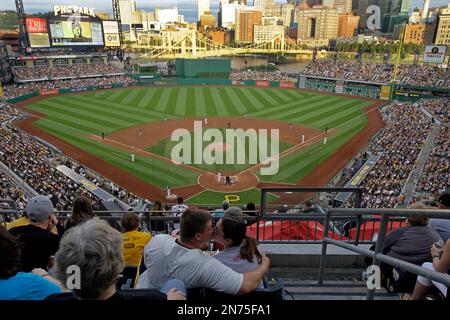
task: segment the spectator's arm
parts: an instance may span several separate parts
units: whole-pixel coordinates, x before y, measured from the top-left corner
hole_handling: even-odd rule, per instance
[[[262,263],[258,268],[253,271],[244,273],[242,282],[241,287],[238,293],[240,295],[248,294],[253,291],[258,287],[264,276],[269,269],[270,263],[269,259],[264,252],[262,255]]]
[[[65,287],[62,282],[59,281],[48,274],[47,271],[41,268],[36,268],[31,271],[32,275],[33,274],[40,276],[45,279],[61,288],[61,291],[64,292],[69,292],[69,290],[65,288]]]
[[[439,259],[437,258],[433,258],[433,265],[436,271],[440,272],[445,273],[450,269],[450,239],[449,239],[444,247],[442,254]],[[433,247],[432,250],[433,255],[436,253],[433,253]],[[435,248],[438,250],[440,249]],[[435,247],[435,245],[432,246]]]

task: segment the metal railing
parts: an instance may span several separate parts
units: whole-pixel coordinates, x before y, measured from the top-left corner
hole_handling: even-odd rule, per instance
[[[334,216],[361,216],[365,214],[377,214],[381,216],[381,221],[380,228],[375,247],[375,251],[368,250],[357,246],[330,238],[326,236],[323,238],[318,285],[323,284],[326,262],[327,245],[330,244],[373,258],[372,265],[379,266],[381,262],[408,272],[423,276],[443,284],[450,288],[450,275],[426,269],[422,267],[399,259],[393,258],[382,253],[389,220],[390,217],[411,217],[424,216],[431,218],[450,219],[450,210],[428,210],[406,209],[351,209],[335,208],[327,210],[325,221],[325,228],[328,232],[328,223]],[[373,300],[375,289],[368,289],[367,296],[367,300]]]
[[[260,216],[250,216],[246,218],[249,222],[255,222],[257,227],[256,238],[261,243],[322,243],[318,284],[323,284],[326,265],[327,249],[329,244],[369,257],[373,258],[372,265],[379,266],[381,262],[408,272],[426,277],[450,287],[450,275],[426,269],[420,266],[388,256],[382,253],[385,236],[393,227],[393,222],[404,221],[404,217],[424,216],[432,218],[450,219],[450,210],[431,210],[374,208],[370,209],[353,208],[349,209],[337,208],[323,209],[319,207],[320,214],[269,214],[263,210],[266,208],[262,201],[261,206],[262,210]],[[311,240],[307,235],[305,240],[264,240],[264,235],[260,231],[260,223],[269,221],[273,223],[278,221],[288,223],[310,222],[315,224],[313,232],[317,232],[319,222],[323,227],[322,237],[316,236]],[[164,216],[157,216],[153,214],[167,214],[167,211],[146,211],[141,213],[141,222],[151,231],[152,222],[164,221],[164,233],[170,233],[170,225],[179,221],[180,217]],[[374,252],[357,245],[363,243],[374,243],[373,239],[369,241],[360,239],[361,229],[365,222],[379,222],[379,228]],[[344,239],[342,235],[335,237],[336,233],[332,229],[336,221],[355,221],[356,225],[355,235],[354,239],[348,238]],[[0,216],[13,215],[17,216],[18,211],[13,200],[0,199],[0,203],[7,203],[11,205],[8,209],[0,209]],[[124,214],[129,211],[116,211],[112,212],[97,211],[96,214],[103,219],[110,220],[119,220],[121,216],[110,214]],[[61,220],[67,219],[70,211],[57,212]],[[373,300],[375,289],[368,289],[367,300]],[[213,217],[214,221],[221,218]],[[380,217],[374,217],[370,215],[377,215]],[[376,232],[372,228],[372,233]]]
[[[245,218],[249,222],[248,234],[254,237],[259,243],[278,244],[322,244],[325,229],[326,209],[315,207],[320,213],[309,214],[305,213],[301,214],[291,213],[258,215],[258,211],[243,211],[244,214],[252,214]],[[372,244],[378,232],[377,228],[380,221],[380,217],[364,216],[357,216],[347,215],[328,220],[328,228],[334,239],[354,244]],[[180,223],[180,217],[166,216],[171,213],[167,211],[155,211],[133,211],[140,216],[142,230],[150,232],[170,234],[173,230],[173,223]],[[95,215],[103,219],[110,221],[120,222],[122,216],[130,211],[94,211]],[[18,210],[14,208],[7,210],[0,208],[0,222],[7,222],[16,219],[20,216]],[[71,211],[59,211],[55,213],[60,223],[70,217]],[[388,231],[396,228],[404,219],[399,218],[389,222]],[[213,217],[213,221],[217,221],[220,217]],[[117,222],[114,226],[121,226]],[[213,214],[214,210],[209,212]],[[350,227],[344,230],[346,226]]]

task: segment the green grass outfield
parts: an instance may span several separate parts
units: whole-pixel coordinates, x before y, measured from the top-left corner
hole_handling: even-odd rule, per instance
[[[191,166],[212,172],[240,172],[260,162],[260,159],[251,164],[248,157],[251,144],[255,145],[259,144],[257,140],[246,138],[242,142],[245,146],[245,151],[243,152],[247,158],[238,160],[238,156],[242,153],[234,152],[234,157],[233,164],[226,164],[225,153],[221,153],[223,156],[223,164],[194,164],[194,155],[192,151],[191,156]],[[162,140],[156,145],[146,149],[145,150],[171,159],[171,151],[178,142],[172,141],[169,137],[168,139]],[[279,140],[279,152],[282,152],[294,146],[293,144],[287,143]],[[202,146],[203,151],[212,142],[208,141],[203,141]],[[225,128],[219,129],[225,139]],[[191,150],[194,150],[194,139],[191,139]],[[270,148],[271,143],[270,134],[267,143]],[[245,162],[242,164],[239,162]]]
[[[198,116],[242,116],[246,113],[249,118],[259,118],[286,121],[322,130],[326,128],[336,128],[336,132],[329,138],[327,145],[318,143],[281,159],[279,173],[274,176],[260,176],[261,181],[295,183],[301,178],[305,176],[348,141],[367,124],[367,120],[362,110],[373,102],[347,97],[337,96],[287,89],[268,89],[245,87],[181,87],[159,88],[151,87],[118,89],[106,91],[96,91],[48,98],[28,105],[30,109],[46,114],[48,118],[37,121],[35,125],[52,134],[156,186],[164,188],[168,185],[173,187],[196,184],[199,174],[154,158],[138,157],[133,165],[129,160],[129,154],[110,146],[88,139],[89,134],[100,135],[102,130],[107,134],[140,124],[162,120],[166,114],[171,119]],[[159,154],[165,154],[166,148],[162,145]],[[289,147],[280,144],[280,149]]]

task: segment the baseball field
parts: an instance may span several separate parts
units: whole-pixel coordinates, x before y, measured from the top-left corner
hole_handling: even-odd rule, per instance
[[[343,96],[332,95],[292,89],[206,86],[175,87],[136,87],[43,97],[25,103],[25,107],[35,117],[18,124],[24,129],[54,144],[74,158],[139,195],[154,199],[164,197],[166,187],[170,186],[172,193],[182,195],[192,203],[215,203],[226,194],[240,194],[242,203],[258,200],[258,187],[280,185],[292,186],[310,183],[320,166],[331,165],[328,176],[339,170],[373,135],[380,128],[380,120],[371,127],[371,119],[376,113],[377,102]],[[192,132],[194,120],[202,121],[203,129],[216,128],[221,132],[228,128],[279,130],[279,169],[276,175],[260,175],[261,165],[252,163],[228,164],[174,164],[171,160],[171,152],[177,142],[171,141],[171,135],[174,130],[184,128]],[[239,178],[236,184],[228,186],[216,182],[217,171]],[[236,150],[236,157],[245,155],[247,160],[252,140],[244,149]],[[344,154],[344,158],[333,162],[332,157],[337,157],[339,151]],[[204,141],[203,148],[207,148],[211,143]],[[343,151],[351,142],[352,148]],[[136,156],[133,162],[130,157],[131,153]],[[215,152],[222,152],[219,147]]]

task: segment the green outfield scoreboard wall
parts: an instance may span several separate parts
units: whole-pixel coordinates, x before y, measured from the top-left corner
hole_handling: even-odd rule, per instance
[[[231,59],[176,59],[176,71],[177,77],[182,78],[224,78],[228,79],[231,71]]]

